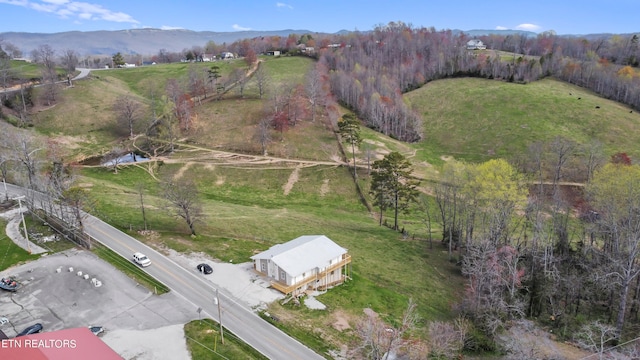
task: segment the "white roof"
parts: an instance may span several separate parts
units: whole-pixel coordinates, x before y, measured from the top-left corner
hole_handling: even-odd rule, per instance
[[[329,265],[329,261],[347,253],[347,249],[341,247],[324,235],[308,235],[302,236],[283,244],[278,244],[273,246],[267,250],[251,257],[252,260],[263,259],[269,259],[277,265],[288,274],[292,276],[297,276],[309,270],[319,267],[323,268]]]

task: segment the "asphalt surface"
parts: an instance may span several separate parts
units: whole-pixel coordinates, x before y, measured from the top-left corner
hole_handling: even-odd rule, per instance
[[[247,306],[236,301],[229,295],[209,282],[204,280],[193,270],[187,270],[153,249],[95,217],[89,216],[85,221],[85,230],[90,236],[130,261],[133,253],[138,251],[143,253],[151,259],[152,265],[143,269],[148,273],[169,287],[173,293],[182,297],[196,308],[201,308],[204,316],[212,318],[219,322],[218,307],[214,302],[216,290],[219,290],[219,301],[223,326],[231,331],[239,338],[270,359],[302,360],[323,358],[296,340],[292,338],[262,319]],[[10,194],[21,195],[24,190],[17,186],[6,184]]]
[[[22,286],[14,293],[0,291],[0,317],[6,318],[9,322],[0,325],[0,329],[9,337],[13,337],[23,329],[36,323],[42,323],[44,332],[88,326],[102,326],[106,331],[101,336],[103,341],[120,353],[133,354],[135,359],[184,359],[189,357],[184,338],[173,338],[173,342],[182,342],[182,346],[178,347],[173,344],[163,344],[167,339],[142,339],[141,334],[176,327],[180,330],[185,323],[198,318],[196,309],[177,294],[169,293],[157,296],[90,252],[84,250],[72,249],[63,252],[44,256],[35,261],[0,272],[1,276],[14,276]],[[123,341],[116,337],[123,331],[138,342],[137,347],[123,347]],[[149,348],[160,348],[165,355],[159,357]],[[97,287],[91,282],[93,278],[99,279],[101,285]],[[78,276],[79,271],[89,277]],[[3,351],[0,347],[0,359]]]

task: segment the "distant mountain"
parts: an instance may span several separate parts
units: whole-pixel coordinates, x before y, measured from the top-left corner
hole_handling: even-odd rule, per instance
[[[538,34],[534,32],[521,30],[487,30],[476,29],[472,30],[460,31],[472,37],[482,36],[495,35],[507,36],[508,35],[519,35],[529,37],[536,37]]]
[[[178,52],[194,46],[205,46],[207,42],[213,41],[217,44],[232,43],[236,40],[266,36],[279,36],[286,37],[290,34],[304,35],[302,34],[345,35],[352,31],[342,30],[334,34],[319,33],[307,30],[295,30],[291,29],[268,31],[249,31],[227,32],[195,31],[179,29],[173,30],[165,30],[149,28],[111,31],[98,31],[82,32],[78,31],[55,33],[42,33],[8,32],[0,33],[0,39],[15,44],[27,58],[33,50],[44,44],[48,44],[59,53],[69,49],[77,51],[81,56],[92,55],[112,55],[118,52],[124,54],[155,55],[161,48],[171,52]],[[539,35],[533,32],[520,30],[476,30],[451,30],[456,33],[463,33],[471,37],[490,35],[524,35],[530,37]],[[570,36],[581,36],[589,39],[604,36],[611,36],[611,34],[596,34],[592,35],[566,35]]]
[[[263,36],[281,36],[286,37],[290,34],[315,34],[315,32],[303,30],[249,31],[227,32],[217,32],[203,31],[199,32],[187,30],[166,30],[147,28],[139,29],[112,31],[100,31],[82,32],[78,31],[55,33],[42,33],[8,32],[0,33],[0,38],[15,45],[28,57],[31,51],[44,44],[49,44],[55,51],[60,52],[69,49],[77,51],[80,55],[112,55],[118,52],[125,54],[135,54],[148,55],[157,54],[161,48],[171,52],[178,52],[194,46],[205,46],[207,42],[213,41],[217,44],[230,43],[240,39],[251,38]]]

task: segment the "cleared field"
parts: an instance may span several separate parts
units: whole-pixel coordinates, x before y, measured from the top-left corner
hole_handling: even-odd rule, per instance
[[[422,146],[431,151],[471,161],[484,161],[490,158],[507,158],[525,151],[528,145],[536,141],[545,141],[557,136],[563,136],[579,143],[585,143],[593,139],[601,141],[607,153],[626,152],[636,159],[640,157],[640,148],[636,145],[640,139],[640,115],[621,104],[601,98],[586,90],[552,79],[545,79],[524,85],[474,78],[459,78],[434,81],[419,89],[407,94],[406,99],[423,115],[425,132]]]

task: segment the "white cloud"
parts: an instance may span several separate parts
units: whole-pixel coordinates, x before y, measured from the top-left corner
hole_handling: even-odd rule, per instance
[[[277,2],[276,5],[278,8],[286,8],[293,9],[293,6],[289,5],[285,3],[279,2]]]
[[[122,22],[134,24],[140,23],[127,13],[112,11],[103,7],[102,5],[78,1],[60,0],[42,0],[38,1],[24,0],[0,0],[0,3],[25,7],[36,11],[56,14],[63,19],[70,18],[75,18],[83,20],[99,20],[115,22]]]
[[[11,5],[21,6],[25,7],[28,5],[28,1],[24,0],[0,0],[0,3],[3,3]]]
[[[498,26],[500,25],[496,26],[495,30],[508,30],[508,28],[503,26]]]
[[[247,31],[251,30],[251,28],[245,27],[243,27],[237,24],[233,24],[235,25],[232,25],[232,28],[237,31]]]
[[[541,28],[540,26],[533,24],[525,23],[517,26],[516,25],[516,29],[530,31],[536,31],[540,29]]]

